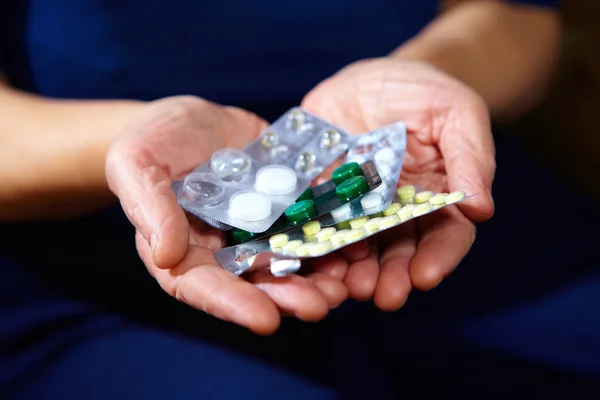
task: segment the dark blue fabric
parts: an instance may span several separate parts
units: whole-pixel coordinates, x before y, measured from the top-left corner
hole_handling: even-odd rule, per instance
[[[208,2],[192,0],[169,1],[31,0],[27,1],[3,0],[5,12],[0,12],[1,52],[5,54],[5,69],[15,86],[47,96],[70,98],[137,98],[149,100],[176,94],[195,94],[217,102],[230,103],[297,101],[318,82],[348,63],[364,58],[385,55],[416,33],[434,17],[437,6],[435,1],[364,0],[325,0],[282,1],[270,0]],[[549,0],[531,0],[526,3],[550,4]]]
[[[529,161],[514,142],[498,138],[499,169],[495,189],[498,211],[496,218],[480,227],[478,242],[455,274],[430,294],[414,293],[403,310],[388,316],[365,304],[347,303],[323,323],[314,325],[288,320],[274,338],[259,338],[181,305],[164,294],[140,264],[133,245],[133,230],[118,207],[76,221],[3,225],[0,234],[0,394],[20,399],[169,398],[286,398],[396,398],[411,388],[421,392],[441,375],[460,381],[459,371],[448,354],[464,346],[509,354],[514,358],[598,376],[599,321],[594,310],[600,285],[594,274],[598,271],[598,214],[584,199]],[[0,3],[0,66],[18,87],[47,96],[70,98],[129,98],[152,99],[173,94],[190,93],[228,104],[251,105],[254,110],[270,120],[298,101],[309,88],[350,61],[385,54],[414,34],[434,16],[434,2],[376,0],[279,2],[270,0],[248,2],[51,0],[9,1]],[[543,200],[524,200],[515,193],[530,191]],[[424,379],[414,376],[415,364],[425,365]],[[540,0],[528,2],[548,6],[556,2]],[[560,210],[564,218],[550,217]]]

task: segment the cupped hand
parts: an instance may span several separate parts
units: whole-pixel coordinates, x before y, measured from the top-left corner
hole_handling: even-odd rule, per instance
[[[314,321],[323,318],[331,307],[335,307],[347,297],[346,286],[336,277],[336,268],[346,268],[338,258],[305,277],[274,278],[269,274],[254,274],[250,281],[234,275],[219,267],[213,252],[224,245],[223,234],[184,212],[179,206],[171,185],[202,162],[208,159],[214,151],[226,147],[241,148],[257,137],[267,123],[251,113],[232,107],[223,107],[191,96],[169,98],[150,103],[141,115],[122,132],[110,148],[106,162],[106,175],[110,189],[117,195],[128,218],[136,228],[136,243],[139,254],[149,271],[166,292],[191,306],[224,320],[234,322],[260,334],[270,334],[278,328],[282,314],[294,316],[307,321]]]
[[[349,265],[344,277],[350,297],[360,300],[372,299],[380,309],[392,311],[403,305],[413,287],[423,290],[434,288],[453,271],[469,250],[475,239],[475,223],[489,219],[494,211],[491,189],[495,171],[495,152],[486,105],[479,96],[463,84],[428,64],[389,58],[382,58],[357,62],[345,68],[313,89],[304,99],[302,107],[353,133],[367,132],[398,121],[407,123],[407,151],[401,177],[401,183],[417,184],[435,192],[449,192],[461,190],[478,195],[462,203],[448,207],[341,250]]]

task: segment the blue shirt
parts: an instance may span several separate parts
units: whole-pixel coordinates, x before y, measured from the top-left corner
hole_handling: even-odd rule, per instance
[[[5,11],[0,8],[0,64],[15,86],[41,95],[62,98],[131,98],[149,100],[177,94],[193,94],[218,102],[233,104],[276,102],[296,102],[315,85],[347,64],[360,59],[385,55],[414,35],[436,16],[436,1],[366,0],[315,0],[293,1],[271,0],[236,1],[161,0],[3,0]],[[553,5],[558,0],[526,0],[522,2],[544,5]]]

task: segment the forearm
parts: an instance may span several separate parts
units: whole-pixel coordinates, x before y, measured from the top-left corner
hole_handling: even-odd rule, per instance
[[[560,21],[555,12],[534,7],[508,4],[497,1],[474,1],[461,3],[443,14],[416,37],[396,50],[391,56],[407,59],[427,61],[464,82],[481,95],[486,102],[494,119],[514,117],[532,108],[542,98],[555,66],[560,42]]]
[[[112,200],[104,175],[104,162],[107,150],[114,138],[140,107],[139,103],[126,101],[73,101],[49,100],[14,90],[0,82],[0,172],[0,221],[47,218],[60,218],[86,212]]]

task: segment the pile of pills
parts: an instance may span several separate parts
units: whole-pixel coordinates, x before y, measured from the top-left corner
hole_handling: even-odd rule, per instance
[[[269,238],[269,246],[271,251],[287,256],[291,256],[300,258],[321,256],[346,245],[356,242],[377,233],[394,227],[409,220],[429,213],[447,205],[453,204],[465,199],[466,195],[464,191],[457,191],[449,194],[441,193],[435,194],[428,191],[416,192],[415,187],[411,185],[407,185],[400,188],[397,192],[399,201],[393,203],[381,213],[368,216],[364,216],[347,221],[347,224],[339,224],[335,227],[323,227],[319,221],[312,221],[302,226],[302,238],[293,238],[299,235],[284,233],[274,235]]]

